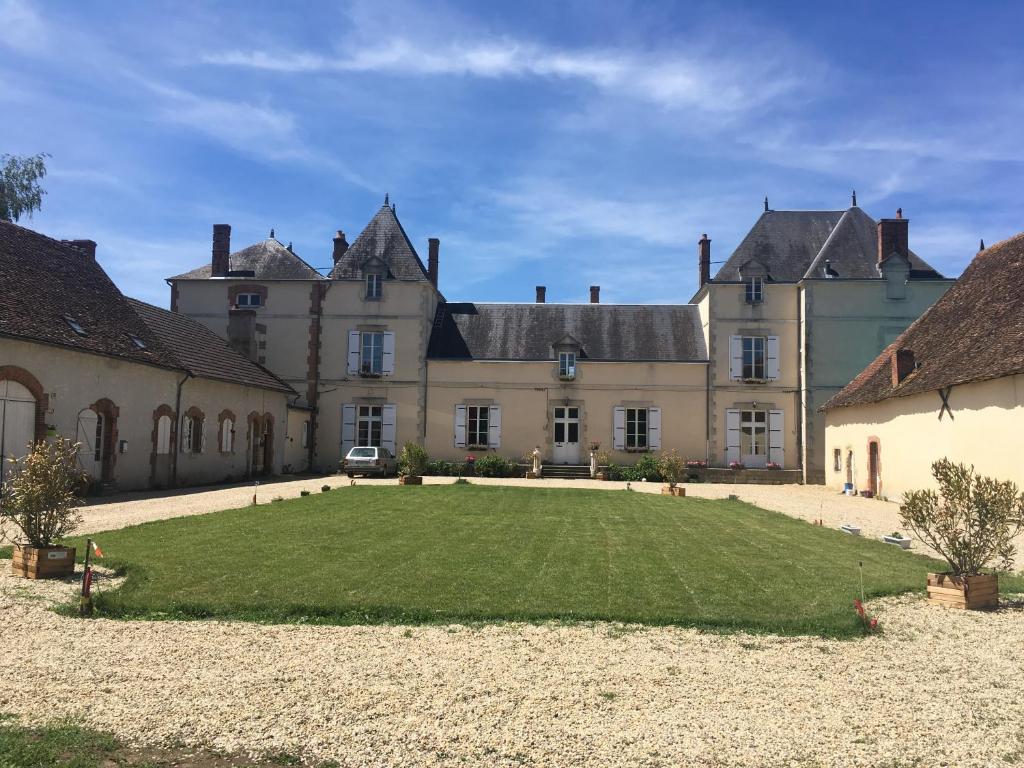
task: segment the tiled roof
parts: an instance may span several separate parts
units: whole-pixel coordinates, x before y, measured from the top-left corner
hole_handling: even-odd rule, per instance
[[[11,223],[0,221],[0,334],[35,341],[172,368],[177,367],[176,361],[130,307],[126,299],[94,259],[72,246]],[[77,334],[65,317],[72,318],[82,329],[85,335]],[[143,349],[132,340],[133,335],[144,343]]]
[[[771,280],[778,282],[795,282],[804,278],[825,277],[825,259],[840,278],[880,278],[877,269],[877,223],[859,207],[855,206],[845,211],[767,211],[763,213],[744,239],[715,276],[716,281],[740,281],[742,265],[752,261],[758,262],[766,268]],[[911,278],[937,278],[942,276],[911,252]]]
[[[325,278],[296,254],[274,238],[269,238],[229,255],[229,272],[254,272],[253,278],[259,280],[316,280]],[[202,279],[211,277],[212,268],[209,262],[202,266],[169,279]]]
[[[428,281],[427,271],[391,207],[385,203],[337,263],[330,274],[331,279],[358,279],[363,277],[362,268],[367,261],[375,258],[387,266],[389,278],[404,281]]]
[[[553,360],[553,345],[569,337],[580,343],[582,359],[617,361],[706,361],[708,357],[698,310],[694,305],[522,304],[441,303],[438,307],[427,356],[433,359],[518,360]]]
[[[1024,373],[1024,237],[1023,233],[980,252],[956,283],[926,312],[849,384],[826,403],[822,410],[872,403],[890,398],[912,395],[977,381]],[[896,387],[892,387],[891,356],[896,350],[911,350],[918,367]]]
[[[237,384],[293,393],[292,388],[260,365],[253,362],[230,347],[227,342],[203,324],[185,315],[173,312],[133,299],[128,299],[128,303],[165,348],[171,353],[180,367],[201,378],[215,379]]]

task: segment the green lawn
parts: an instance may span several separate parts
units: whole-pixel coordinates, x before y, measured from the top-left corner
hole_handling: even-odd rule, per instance
[[[888,545],[818,527],[739,502],[666,497],[630,492],[466,486],[386,487],[359,486],[261,506],[151,523],[98,535],[108,564],[126,568],[129,577],[122,589],[98,596],[100,614],[125,617],[210,617],[336,623],[519,620],[612,620],[709,628],[848,636],[857,632],[851,601],[859,595],[858,561],[864,562],[864,584],[868,597],[924,589],[924,574],[938,563]]]

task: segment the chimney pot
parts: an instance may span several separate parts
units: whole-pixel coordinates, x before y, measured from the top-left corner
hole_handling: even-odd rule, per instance
[[[439,244],[440,242],[438,238],[428,238],[428,277],[431,284],[437,289],[439,276]]]
[[[899,217],[894,219],[881,219],[878,223],[878,246],[877,261],[879,265],[894,252],[899,254],[909,261],[908,226],[910,220]]]
[[[229,270],[230,238],[231,226],[226,224],[214,224],[213,229],[211,272],[212,277],[225,277]]]
[[[595,304],[600,303],[600,286],[590,286],[590,303]]]
[[[546,286],[536,286],[536,303],[541,304],[546,302]]]
[[[337,264],[347,251],[349,246],[346,239],[345,233],[341,230],[337,230],[336,235],[333,239],[333,261],[335,265]]]
[[[699,257],[699,287],[703,287],[706,283],[710,282],[711,241],[705,232],[698,243],[699,247],[698,251]]]
[[[892,384],[893,388],[897,387],[911,373],[916,369],[916,364],[914,352],[908,349],[895,349],[891,354],[891,366]]]

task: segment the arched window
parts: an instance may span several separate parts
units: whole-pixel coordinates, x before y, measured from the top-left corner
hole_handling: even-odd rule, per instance
[[[234,450],[234,424],[232,418],[226,418],[221,422],[220,433],[220,451],[223,453],[232,453]]]
[[[157,421],[157,430],[156,453],[159,455],[165,455],[171,453],[171,427],[172,423],[171,418],[167,413],[160,415]]]
[[[203,452],[205,445],[204,422],[204,415],[197,407],[191,407],[185,414],[182,419],[181,442],[181,452],[197,454]]]

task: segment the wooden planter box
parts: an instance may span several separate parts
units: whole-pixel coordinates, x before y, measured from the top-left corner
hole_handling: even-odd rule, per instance
[[[59,547],[37,548],[26,545],[14,544],[12,558],[12,573],[31,579],[50,578],[64,578],[72,575],[74,571],[76,549],[72,547]]]
[[[961,577],[957,577],[949,573],[929,573],[927,577],[927,592],[928,602],[946,607],[973,610],[993,609],[998,607],[998,576],[990,574],[984,574]]]
[[[399,485],[422,485],[422,476],[399,476]]]
[[[599,481],[607,481],[608,479],[607,473],[598,471],[595,476],[595,479]]]
[[[679,486],[672,487],[667,485],[662,487],[661,491],[662,495],[670,495],[680,497],[685,497],[686,493],[685,487]]]

